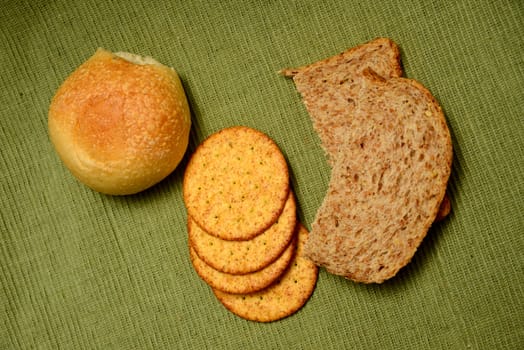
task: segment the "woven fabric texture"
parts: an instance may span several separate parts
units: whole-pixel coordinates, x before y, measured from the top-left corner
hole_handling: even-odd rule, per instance
[[[518,349],[524,344],[524,5],[520,0],[406,1],[358,1],[354,0],[302,1],[177,1],[12,0],[0,4],[0,349],[464,349]],[[239,124],[254,127],[270,135],[283,150],[289,165],[300,220],[309,228],[327,188],[330,174],[319,140],[292,81],[276,74],[280,68],[300,66],[327,57],[379,36],[391,37],[400,46],[405,75],[425,84],[442,104],[452,133],[455,158],[448,190],[453,210],[446,220],[433,226],[410,264],[383,285],[360,285],[321,270],[314,294],[304,308],[291,317],[267,325],[246,321],[228,312],[193,271],[189,260],[185,210],[180,189],[187,158],[205,137],[222,128]],[[191,106],[193,126],[186,158],[168,178],[143,193],[122,197],[100,195],[76,181],[61,163],[47,136],[47,111],[51,97],[63,80],[98,48],[149,55],[179,71]]]

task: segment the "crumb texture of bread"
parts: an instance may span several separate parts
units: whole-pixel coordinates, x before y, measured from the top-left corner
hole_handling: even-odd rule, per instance
[[[339,54],[301,68],[282,70],[281,74],[292,77],[298,91],[301,95],[305,106],[312,120],[313,126],[320,138],[330,164],[334,164],[334,159],[340,146],[344,140],[344,134],[354,112],[355,106],[355,101],[358,97],[361,86],[360,75],[364,69],[370,68],[384,78],[400,77],[402,73],[399,48],[393,41],[387,38],[378,38],[369,42],[347,50]]]
[[[321,145],[325,152],[329,165],[333,166],[340,147],[342,146],[346,137],[346,130],[351,123],[362,84],[362,72],[368,68],[384,79],[403,76],[399,46],[389,38],[378,38],[347,50],[339,54],[303,67],[284,69],[280,71],[282,75],[293,78],[297,91],[301,94],[303,102],[311,119],[315,130],[321,140]],[[446,196],[443,201],[436,220],[443,220],[450,212],[450,201]]]
[[[363,283],[380,283],[393,276],[410,261],[435,218],[443,200],[451,168],[452,150],[450,134],[441,108],[429,91],[419,83],[411,79],[397,78],[384,79],[370,69],[366,69],[362,75],[362,82],[351,119],[344,133],[344,143],[339,149],[326,196],[313,222],[311,235],[305,247],[306,256],[332,273]]]

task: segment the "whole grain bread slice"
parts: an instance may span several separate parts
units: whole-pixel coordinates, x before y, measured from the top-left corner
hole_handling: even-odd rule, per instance
[[[429,91],[419,83],[410,79],[394,77],[385,79],[369,68],[362,72],[361,86],[355,100],[355,106],[348,124],[344,131],[344,143],[339,147],[332,173],[327,194],[312,224],[312,231],[305,247],[305,255],[318,265],[323,266],[330,272],[359,282],[370,283],[380,283],[392,277],[411,260],[419,245],[436,217],[444,197],[451,167],[452,149],[450,134],[441,108]]]
[[[362,85],[362,72],[367,69],[371,69],[378,75],[385,79],[403,76],[399,46],[395,42],[388,38],[381,37],[349,49],[339,54],[311,64],[297,68],[289,68],[279,71],[282,75],[292,78],[312,121],[314,129],[319,136],[329,164],[333,166],[340,148],[346,138],[347,130],[352,121],[356,102]],[[451,207],[449,199],[446,194],[443,200],[435,221],[443,220],[449,214]]]
[[[343,140],[348,123],[350,123],[355,106],[355,100],[358,96],[361,85],[359,77],[364,69],[370,68],[384,78],[400,77],[402,73],[399,48],[390,38],[378,38],[369,42],[347,50],[339,54],[303,67],[286,69],[280,71],[284,76],[293,78],[296,88],[300,94],[313,123],[313,127],[319,136],[331,166],[334,164],[336,155]]]

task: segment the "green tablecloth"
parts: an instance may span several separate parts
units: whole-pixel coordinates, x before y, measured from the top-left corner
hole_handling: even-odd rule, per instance
[[[0,3],[0,204],[0,349],[262,349],[343,349],[515,349],[524,346],[524,3],[520,0],[492,1],[289,1],[38,1],[11,0]],[[255,127],[271,135],[287,156],[301,219],[309,228],[327,186],[330,172],[311,123],[292,82],[275,74],[280,68],[301,65],[329,56],[379,36],[391,37],[400,45],[406,77],[418,79],[434,93],[446,113],[454,143],[454,160],[449,189],[453,210],[448,219],[432,228],[413,260],[398,276],[382,285],[360,285],[320,271],[317,287],[309,303],[295,315],[267,325],[244,321],[225,310],[191,268],[187,246],[186,215],[181,196],[181,181],[187,159],[162,183],[142,193],[124,197],[104,196],[78,183],[62,165],[47,136],[47,107],[60,82],[99,47],[148,55],[176,68],[181,76],[192,110],[193,126],[188,154],[208,135],[221,128],[238,124]]]

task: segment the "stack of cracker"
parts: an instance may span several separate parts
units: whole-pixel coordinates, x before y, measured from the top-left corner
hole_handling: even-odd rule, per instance
[[[290,187],[287,163],[278,146],[265,133],[241,125],[221,130],[207,138],[197,149],[192,156],[185,171],[183,188],[184,200],[188,213],[189,250],[192,263],[198,275],[209,285],[220,302],[233,313],[245,319],[262,322],[274,321],[290,315],[300,309],[312,294],[317,280],[318,270],[313,263],[302,257],[302,248],[309,232],[297,221],[295,197]]]

